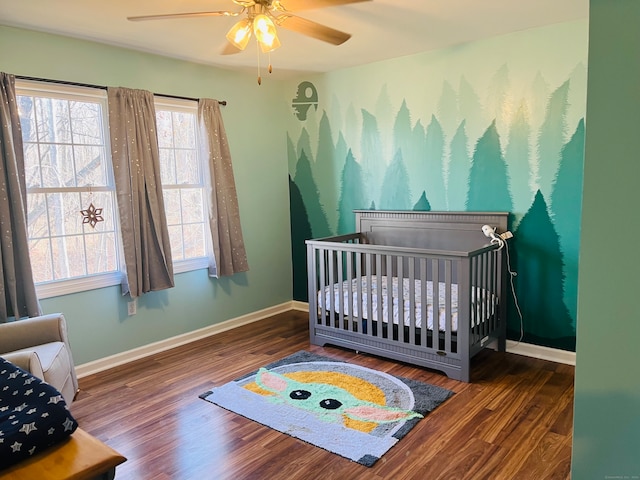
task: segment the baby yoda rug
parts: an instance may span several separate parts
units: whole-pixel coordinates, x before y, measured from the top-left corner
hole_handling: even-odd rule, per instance
[[[371,466],[413,428],[419,420],[451,396],[453,392],[442,388],[314,354],[309,352],[301,351],[236,380],[202,394],[201,398],[254,421],[366,466]]]

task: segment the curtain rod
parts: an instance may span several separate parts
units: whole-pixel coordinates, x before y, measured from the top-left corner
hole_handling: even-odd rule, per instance
[[[15,75],[15,78],[23,80],[43,82],[82,87],[101,89],[105,90],[109,87],[105,86],[82,83],[67,81],[56,80],[34,77]],[[189,97],[180,96],[165,94],[154,93],[154,95],[169,98],[184,100],[194,101],[198,102],[198,99]],[[227,101],[223,100],[218,103],[226,107]]]

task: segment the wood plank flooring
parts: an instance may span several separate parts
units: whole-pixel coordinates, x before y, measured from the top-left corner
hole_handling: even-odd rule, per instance
[[[319,479],[328,480],[427,479],[520,480],[569,479],[572,435],[574,367],[488,350],[475,357],[472,369],[472,383],[452,381],[440,373],[334,347],[318,347],[309,345],[307,315],[303,312],[291,311],[146,358],[80,380],[80,393],[70,408],[81,427],[126,456],[129,460],[117,468],[116,480],[158,480]],[[198,398],[200,394],[299,350],[306,350],[447,388],[457,393],[424,419],[370,469],[265,427]]]

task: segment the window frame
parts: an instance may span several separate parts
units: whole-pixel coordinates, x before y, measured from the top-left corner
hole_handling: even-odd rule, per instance
[[[200,184],[183,184],[187,187],[192,188],[202,188],[203,212],[204,255],[200,257],[195,257],[179,260],[173,259],[173,265],[174,273],[180,273],[207,268],[213,257],[213,248],[212,244],[209,217],[210,202],[209,198],[211,189],[207,166],[201,155],[201,140],[200,130],[198,126],[198,103],[194,100],[180,99],[158,95],[154,95],[154,100],[156,115],[159,110],[183,113],[194,114],[195,140],[195,148],[196,160],[199,166],[200,180]],[[163,195],[166,189],[178,189],[182,187],[174,185],[167,186],[162,185],[163,191]]]
[[[66,191],[89,192],[108,191],[112,192],[113,229],[115,242],[114,248],[116,269],[112,271],[53,280],[35,283],[36,291],[39,299],[43,299],[121,284],[122,278],[122,245],[121,232],[117,210],[117,202],[112,163],[110,141],[108,130],[108,108],[106,91],[102,89],[30,80],[16,79],[16,96],[26,96],[61,99],[72,101],[81,101],[86,100],[101,104],[102,132],[104,149],[105,173],[107,182],[107,186],[91,187],[61,187],[54,191],[62,193]],[[48,187],[27,188],[27,195],[40,193],[51,192]]]

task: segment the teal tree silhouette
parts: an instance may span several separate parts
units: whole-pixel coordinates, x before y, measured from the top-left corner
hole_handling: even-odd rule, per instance
[[[449,173],[447,187],[448,208],[453,211],[461,211],[465,209],[466,197],[468,188],[469,176],[471,165],[471,161],[468,150],[468,140],[465,127],[465,121],[463,120],[458,127],[452,139],[450,149],[450,154]]]
[[[530,185],[531,171],[529,162],[531,153],[530,142],[531,128],[527,119],[526,108],[523,101],[513,118],[509,131],[508,143],[505,150],[505,160],[509,168],[509,175],[514,207],[514,212],[525,212],[527,208],[531,205],[533,198],[533,193]]]
[[[553,218],[555,227],[560,237],[560,245],[564,260],[564,299],[573,321],[574,329],[577,316],[577,303],[578,269],[580,238],[581,204],[583,180],[583,168],[585,133],[585,121],[581,119],[569,142],[563,147],[561,154],[561,159],[557,177],[553,187],[552,200]]]
[[[564,144],[565,133],[567,129],[566,120],[568,105],[569,79],[553,92],[549,100],[546,111],[545,119],[540,129],[538,137],[538,168],[541,192],[545,195],[545,198],[551,198],[551,193],[552,185],[555,180],[559,163],[561,150]]]
[[[300,192],[302,197],[314,238],[318,238],[331,236],[331,231],[329,227],[325,213],[320,203],[317,185],[313,177],[310,163],[303,148],[296,169],[296,174],[294,181]]]
[[[398,149],[393,161],[389,166],[386,171],[382,185],[382,190],[380,204],[381,210],[408,210],[411,206],[411,197],[409,187],[409,179],[406,168],[403,161],[402,152]]]
[[[524,341],[556,348],[575,349],[575,332],[569,312],[563,300],[563,264],[558,235],[551,221],[543,194],[538,190],[533,203],[520,222],[509,247],[512,252],[512,268],[518,273],[514,280],[518,300],[524,319]],[[515,308],[509,308],[508,330],[510,338],[517,338],[520,330],[520,321],[516,314]]]
[[[298,162],[303,152],[304,152],[306,158],[309,162],[313,162],[313,154],[310,143],[310,139],[309,134],[306,128],[303,128],[300,134],[298,141],[296,153]],[[297,167],[297,161],[296,163],[296,169]]]
[[[479,98],[477,94],[470,83],[469,83],[463,75],[460,80],[459,92],[460,116],[465,120],[467,136],[471,139],[476,139],[480,137],[488,122]]]
[[[377,118],[362,108],[362,115],[363,123],[361,139],[361,153],[362,163],[366,188],[368,189],[373,200],[379,199],[380,193],[380,186],[385,169],[386,163],[382,153],[382,143],[376,119]]]
[[[337,209],[339,176],[342,169],[342,164],[344,157],[338,158],[336,155],[331,129],[326,112],[323,111],[319,126],[318,148],[313,171],[316,179],[320,195],[320,201],[324,208],[330,228],[335,231],[338,213]]]
[[[414,133],[411,126],[411,122],[410,113],[404,99],[396,117],[393,130],[393,152],[401,151],[404,162],[408,171],[413,173],[410,179],[410,188],[412,192],[418,192],[424,185],[424,178],[419,174],[413,174],[419,172],[423,161],[423,152],[420,148],[423,142],[416,143],[414,139]]]
[[[431,211],[431,206],[426,196],[426,192],[424,191],[423,191],[419,199],[416,203],[413,208],[414,211]]]
[[[306,247],[305,240],[312,238],[312,231],[308,219],[301,193],[297,186],[289,175],[290,211],[291,241],[292,249],[293,285],[293,299],[299,301],[308,301],[307,280],[306,251]]]
[[[469,180],[469,187],[466,205],[468,211],[502,211],[513,212],[513,207],[509,189],[509,183],[506,165],[501,152],[500,141],[496,128],[494,121],[478,141],[473,157]]]
[[[444,134],[441,126],[436,117],[432,115],[431,121],[427,128],[426,137],[426,148],[423,162],[424,161],[426,165],[427,175],[425,179],[426,187],[430,199],[433,206],[436,210],[446,210],[446,197],[443,168],[444,154]]]
[[[486,104],[486,109],[490,117],[496,119],[497,125],[502,126],[504,122],[505,112],[509,109],[504,107],[508,106],[509,90],[510,92],[509,70],[507,64],[503,64],[496,72],[489,83],[488,90],[488,94]]]
[[[458,109],[458,97],[456,92],[448,81],[444,81],[442,91],[438,101],[437,110],[437,116],[444,130],[448,132],[454,130],[460,121]]]
[[[289,175],[295,176],[295,170],[298,159],[299,158],[296,152],[296,149],[290,136],[287,131],[287,147],[288,169]]]
[[[417,157],[413,160],[412,159],[413,165],[410,166],[405,163],[410,176],[409,185],[412,195],[417,195],[418,193],[426,188],[426,179],[428,175],[427,164],[424,160],[424,153],[426,150],[426,131],[420,119],[418,120],[411,132],[413,151]]]
[[[349,149],[341,176],[341,193],[339,203],[339,216],[337,234],[344,234],[353,232],[356,230],[354,210],[359,209],[365,209],[367,204],[362,181],[362,168],[355,160],[351,151]]]

